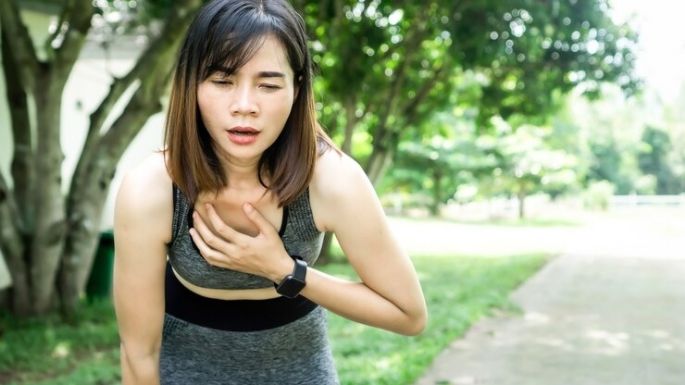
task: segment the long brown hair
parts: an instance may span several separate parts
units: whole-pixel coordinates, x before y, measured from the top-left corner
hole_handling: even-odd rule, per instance
[[[277,195],[280,205],[287,205],[305,191],[312,177],[315,161],[320,153],[335,146],[316,121],[312,82],[312,64],[303,19],[285,0],[214,0],[203,7],[190,26],[180,51],[172,85],[169,107],[165,127],[165,138],[168,170],[172,180],[192,203],[203,190],[216,192],[227,185],[226,174],[212,146],[212,140],[200,116],[197,101],[197,86],[219,68],[232,73],[246,63],[259,48],[266,36],[275,36],[285,48],[298,90],[291,112],[279,137],[262,155],[258,164],[259,182]]]

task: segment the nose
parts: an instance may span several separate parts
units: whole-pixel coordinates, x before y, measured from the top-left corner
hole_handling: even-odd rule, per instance
[[[236,88],[232,102],[231,109],[232,114],[237,115],[254,115],[258,113],[258,109],[257,102],[255,98],[254,90],[248,85],[244,85]]]

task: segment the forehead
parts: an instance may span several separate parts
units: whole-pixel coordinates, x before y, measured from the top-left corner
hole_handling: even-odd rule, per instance
[[[243,66],[237,69],[236,73],[270,71],[278,71],[284,73],[292,77],[293,71],[288,60],[286,51],[282,43],[274,36],[268,35],[260,43],[252,56],[245,62]]]

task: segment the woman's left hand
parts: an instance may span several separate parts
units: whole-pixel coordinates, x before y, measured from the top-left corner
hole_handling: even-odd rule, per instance
[[[254,237],[240,232],[227,225],[219,216],[211,204],[206,205],[208,218],[211,228],[206,224],[197,212],[193,213],[194,227],[190,229],[190,234],[201,254],[210,265],[248,273],[265,277],[275,282],[279,281],[292,270],[293,261],[287,253],[278,233],[274,227],[264,218],[258,210],[249,203],[245,203],[242,208],[249,220],[255,224],[260,232]]]

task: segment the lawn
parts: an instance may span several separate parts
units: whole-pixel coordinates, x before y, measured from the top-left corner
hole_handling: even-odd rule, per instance
[[[419,256],[414,258],[428,304],[430,321],[426,331],[418,337],[403,337],[348,321],[333,314],[329,315],[329,328],[337,366],[343,385],[381,384],[404,385],[412,384],[428,366],[434,357],[454,339],[463,334],[472,323],[494,311],[516,311],[515,306],[508,301],[508,294],[544,264],[548,256],[537,254],[502,257],[450,256]],[[0,384],[29,385],[106,385],[119,383],[118,352],[118,340],[113,312],[109,300],[83,307],[76,325],[63,325],[55,317],[19,322],[7,317],[0,318]],[[354,273],[347,265],[333,264],[323,269],[332,274],[351,277]]]

